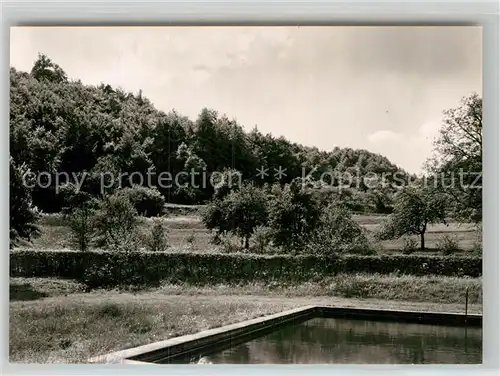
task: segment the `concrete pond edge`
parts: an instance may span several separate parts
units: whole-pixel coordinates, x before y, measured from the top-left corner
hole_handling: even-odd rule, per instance
[[[390,321],[436,325],[482,327],[482,314],[476,314],[452,313],[434,312],[349,308],[329,306],[309,305],[228,325],[221,327],[207,330],[194,334],[186,335],[114,352],[94,357],[88,360],[89,363],[122,364],[151,364],[160,357],[165,358],[174,357],[187,351],[193,351],[222,341],[226,341],[240,337],[246,336],[287,324],[295,320],[304,320],[315,317],[324,317],[354,319],[364,319],[378,321]]]

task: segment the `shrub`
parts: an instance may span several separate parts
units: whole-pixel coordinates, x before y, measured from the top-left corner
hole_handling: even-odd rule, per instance
[[[370,244],[361,226],[353,220],[349,211],[341,205],[336,203],[332,203],[326,207],[320,217],[318,225],[307,248],[313,252],[318,254],[327,255],[338,252],[342,253],[371,254],[375,253]]]
[[[196,239],[194,232],[193,230],[186,238],[186,242],[190,245],[193,245]]]
[[[67,217],[71,235],[71,243],[76,244],[79,250],[84,252],[88,250],[93,241],[95,232],[95,210],[88,205],[83,205],[82,207],[74,209]]]
[[[436,247],[442,251],[444,255],[450,255],[460,250],[459,246],[458,245],[458,239],[449,235],[445,235],[441,237],[441,238]]]
[[[230,254],[241,253],[243,249],[242,249],[241,245],[235,243],[233,239],[229,237],[225,237],[220,240],[220,248],[222,252]]]
[[[255,228],[253,235],[254,245],[253,250],[257,253],[264,253],[269,245],[271,241],[270,230],[268,227],[263,226],[259,226]]]
[[[221,236],[227,235],[231,229],[230,223],[225,219],[227,211],[225,207],[228,202],[222,199],[215,198],[211,202],[201,209],[201,215],[203,223],[207,229],[215,231],[215,239],[220,240]]]
[[[33,181],[24,181],[24,179],[28,180],[28,174],[29,170],[25,164],[17,165],[10,156],[10,189],[9,193],[10,207],[10,247],[16,245],[18,241],[22,239],[31,240],[32,237],[39,235],[38,221],[40,216],[38,210],[33,206],[30,185]]]
[[[155,252],[161,252],[165,251],[168,247],[168,238],[167,236],[168,230],[163,219],[159,218],[155,218],[153,221],[153,225],[150,233],[147,239],[147,245],[149,250]]]
[[[158,189],[139,186],[136,185],[132,187],[123,189],[117,192],[118,194],[126,197],[133,205],[139,215],[143,215],[147,217],[154,217],[159,215],[163,212],[165,204],[165,199]]]
[[[220,245],[222,242],[221,236],[217,233],[213,233],[209,241],[209,244],[218,245]]]
[[[137,245],[138,238],[137,233],[138,221],[137,212],[128,198],[119,193],[110,196],[106,196],[100,204],[99,210],[97,210],[95,217],[96,240],[98,246],[108,249],[127,251],[133,250]]]
[[[402,250],[403,254],[411,254],[415,252],[418,248],[418,243],[415,238],[411,237],[412,236],[408,236],[403,238],[404,243],[403,248]]]

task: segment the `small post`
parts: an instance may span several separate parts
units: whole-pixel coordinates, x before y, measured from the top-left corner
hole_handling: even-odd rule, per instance
[[[464,334],[464,344],[466,354],[467,352],[467,325],[468,307],[468,286],[466,287],[465,306],[465,320],[464,325],[465,323],[464,329],[465,333]]]
[[[465,326],[467,326],[467,322],[468,308],[468,287],[466,287],[465,305]]]

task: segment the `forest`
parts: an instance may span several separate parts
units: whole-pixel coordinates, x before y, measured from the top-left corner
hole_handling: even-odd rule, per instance
[[[24,164],[37,175],[42,174],[40,183],[33,190],[33,204],[44,212],[59,212],[63,205],[61,195],[57,195],[53,184],[43,189],[49,180],[47,173],[52,174],[52,182],[56,173],[66,173],[71,177],[84,173],[88,174],[83,190],[96,195],[95,177],[104,172],[139,173],[146,177],[148,170],[157,173],[168,172],[173,176],[193,168],[210,173],[231,169],[241,172],[243,180],[250,180],[259,185],[277,182],[272,170],[281,166],[286,173],[279,182],[284,184],[313,170],[316,177],[327,171],[333,171],[335,176],[348,172],[358,174],[390,172],[389,176],[398,172],[405,178],[408,174],[384,157],[368,151],[334,147],[330,152],[304,146],[270,134],[263,134],[255,127],[248,133],[239,122],[211,109],[201,109],[197,119],[190,119],[173,110],[167,113],[156,109],[141,92],[134,94],[103,84],[96,86],[85,85],[78,81],[69,80],[62,69],[42,54],[29,74],[10,68],[10,155],[17,165]],[[391,199],[392,190],[368,190],[363,186],[343,190],[344,197],[356,210],[386,211]],[[202,204],[211,198],[214,189],[208,184],[206,188],[180,187],[158,188],[168,203],[189,204]],[[259,168],[269,168],[269,174],[262,178],[257,176]],[[122,186],[130,185],[130,179],[124,179]]]

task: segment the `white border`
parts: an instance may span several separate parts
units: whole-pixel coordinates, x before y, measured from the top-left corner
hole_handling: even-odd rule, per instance
[[[8,365],[8,308],[9,304],[8,249],[8,224],[4,223],[1,234],[3,241],[1,295],[4,301],[2,319],[1,374],[36,375],[56,374],[71,375],[103,375],[119,373],[123,375],[165,374],[174,375],[237,375],[298,374],[329,375],[333,374],[350,375],[395,371],[399,374],[461,374],[482,375],[498,373],[500,356],[499,349],[499,235],[500,231],[499,216],[499,104],[499,1],[416,1],[400,3],[389,1],[384,2],[355,0],[351,1],[272,2],[254,1],[217,2],[213,1],[156,2],[98,1],[94,0],[85,2],[71,1],[36,2],[32,1],[2,1],[0,14],[2,19],[1,97],[0,117],[2,116],[3,147],[2,190],[3,213],[7,213],[8,204],[8,164],[7,153],[9,142],[8,126],[9,64],[9,27],[17,25],[95,25],[100,24],[115,25],[220,24],[350,24],[474,24],[483,26],[483,63],[484,153],[484,276],[483,313],[484,363],[479,366],[326,366],[320,365],[289,366],[221,365],[201,366],[84,365]],[[3,218],[7,223],[8,215],[4,214]]]

